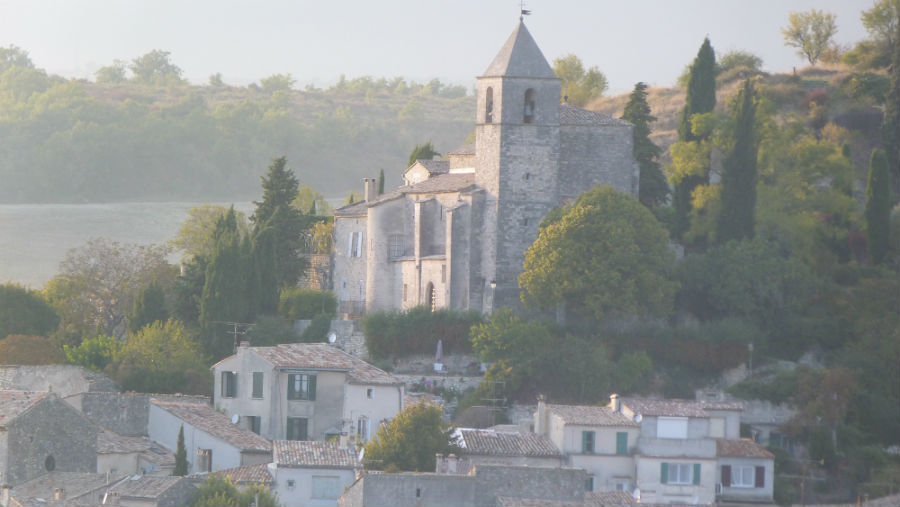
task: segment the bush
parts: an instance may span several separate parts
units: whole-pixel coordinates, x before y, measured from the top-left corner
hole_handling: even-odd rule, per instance
[[[421,305],[404,312],[378,312],[367,315],[361,322],[362,329],[366,336],[366,343],[372,358],[381,359],[392,356],[406,356],[418,354],[435,354],[438,339],[442,341],[444,354],[471,352],[471,345],[468,338],[470,328],[483,320],[481,314],[476,311],[462,312],[440,309],[433,312]]]
[[[323,342],[327,341],[327,334],[330,329],[332,317],[331,315],[323,314],[319,314],[312,319],[310,324],[304,331],[300,339],[301,342],[309,343],[316,342]]]
[[[853,73],[847,80],[843,82],[841,86],[847,95],[857,99],[871,98],[877,103],[883,103],[885,100],[890,90],[890,80],[887,76],[866,72],[868,73]]]
[[[247,333],[247,339],[252,346],[273,346],[278,344],[293,343],[300,341],[300,337],[295,331],[291,322],[279,316],[260,316],[254,326]]]
[[[280,297],[279,313],[290,321],[311,319],[320,314],[327,314],[331,319],[336,314],[337,302],[333,293],[326,291],[319,291],[295,287],[282,290]]]

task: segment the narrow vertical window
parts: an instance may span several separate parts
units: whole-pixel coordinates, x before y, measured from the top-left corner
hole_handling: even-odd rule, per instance
[[[530,88],[526,90],[524,98],[524,117],[523,119],[524,123],[532,123],[534,119],[535,109],[535,94],[534,89]]]
[[[485,100],[485,123],[492,123],[493,119],[493,91],[492,87],[488,87],[486,91]]]
[[[259,399],[263,398],[263,386],[264,372],[253,372],[252,379],[252,398]]]

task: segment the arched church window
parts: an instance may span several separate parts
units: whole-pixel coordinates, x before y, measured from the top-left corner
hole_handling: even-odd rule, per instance
[[[488,87],[486,91],[485,100],[485,123],[492,123],[493,113],[493,91],[492,87]]]
[[[535,106],[535,90],[530,88],[526,90],[524,100],[524,123],[532,123],[534,118]]]

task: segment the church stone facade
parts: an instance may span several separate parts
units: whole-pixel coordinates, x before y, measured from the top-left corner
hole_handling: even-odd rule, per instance
[[[632,153],[632,124],[609,116],[560,103],[561,84],[524,24],[520,22],[482,76],[477,78],[476,142],[449,152],[446,161],[418,161],[404,173],[404,185],[383,195],[376,195],[374,178],[365,180],[365,201],[339,208],[335,213],[333,286],[343,314],[352,318],[371,311],[407,309],[421,304],[432,308],[473,309],[488,313],[502,306],[517,307],[521,304],[517,278],[522,271],[525,252],[537,237],[539,223],[552,209],[570,201],[599,182],[636,196],[639,169]]]

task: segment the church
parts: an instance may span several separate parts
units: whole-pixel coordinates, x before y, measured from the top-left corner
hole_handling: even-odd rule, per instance
[[[447,153],[446,160],[418,160],[403,173],[404,185],[378,196],[374,179],[365,179],[364,200],[335,210],[332,286],[342,315],[353,319],[371,311],[403,310],[417,306],[492,313],[497,307],[521,307],[518,278],[523,268],[524,254],[537,237],[539,224],[549,211],[570,201],[600,182],[636,196],[638,189],[638,166],[633,156],[632,125],[624,120],[561,103],[561,83],[521,19],[510,36],[477,82],[476,141]]]

